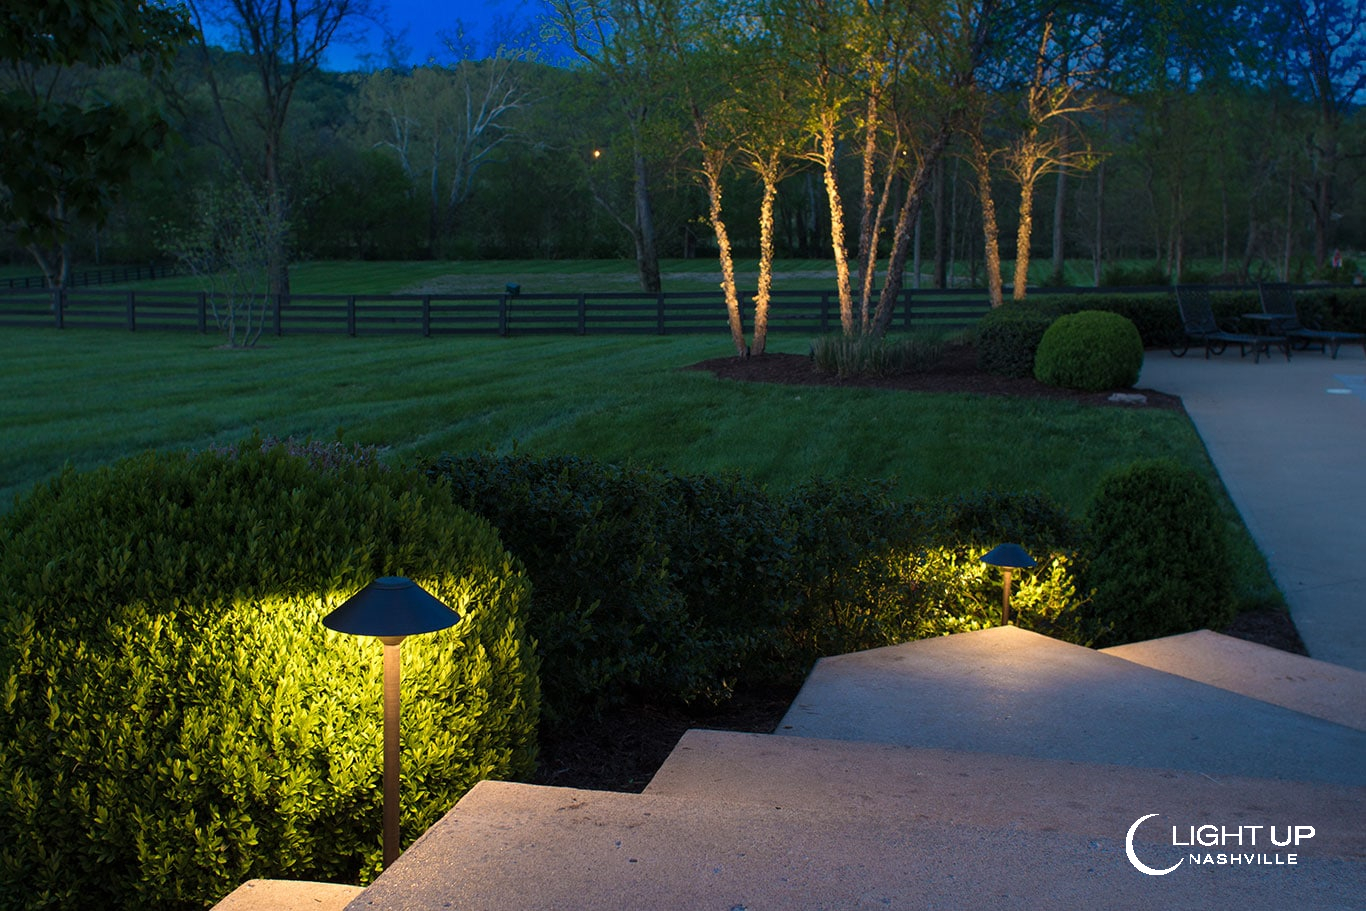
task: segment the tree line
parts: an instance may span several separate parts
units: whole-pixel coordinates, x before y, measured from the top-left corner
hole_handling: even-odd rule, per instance
[[[276,294],[288,291],[288,263],[301,258],[634,257],[643,289],[658,289],[660,257],[717,256],[737,350],[760,350],[775,258],[800,256],[832,259],[845,332],[881,333],[902,282],[963,277],[989,288],[993,303],[1027,294],[1031,258],[1045,258],[1061,282],[1066,259],[1090,258],[1090,283],[1191,279],[1193,259],[1219,264],[1209,277],[1342,277],[1335,252],[1361,243],[1366,227],[1361,185],[1366,46],[1363,0],[1037,2],[1014,0],[545,0],[546,20],[573,62],[547,64],[532,39],[472,47],[453,20],[441,53],[416,66],[391,47],[345,73],[325,62],[359,24],[383,11],[376,0],[194,0],[184,7],[143,0],[79,0],[73,4],[26,6],[0,23],[0,223],[9,260],[31,259],[58,285],[74,262],[177,260],[209,277],[231,271]],[[735,259],[759,260],[758,288],[739,288]],[[754,292],[753,339],[740,321],[741,294]]]

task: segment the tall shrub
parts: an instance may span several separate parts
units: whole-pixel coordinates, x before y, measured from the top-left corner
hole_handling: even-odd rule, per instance
[[[96,472],[67,474],[37,490],[0,524],[0,889],[7,908],[74,907],[203,908],[251,876],[362,882],[377,872],[380,858],[381,650],[374,641],[331,633],[320,618],[377,575],[411,576],[462,615],[455,628],[404,642],[403,827],[412,840],[480,779],[532,771],[539,697],[535,663],[520,622],[529,584],[488,523],[455,506],[448,493],[400,474],[348,458],[324,460],[252,444],[231,452],[145,455]]]
[[[1033,373],[1040,382],[1055,386],[1094,392],[1120,387],[1130,387],[1137,382],[1144,359],[1143,342],[1135,325],[1128,318],[1106,311],[1084,311],[1059,317],[1046,331],[1038,346]]]

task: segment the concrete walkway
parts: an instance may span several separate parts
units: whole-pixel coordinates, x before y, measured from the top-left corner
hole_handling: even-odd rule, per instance
[[[1256,363],[1231,351],[1207,360],[1194,351],[1179,359],[1166,352],[1148,352],[1138,386],[1180,396],[1233,500],[1286,598],[1293,619],[1311,657],[1366,671],[1366,356],[1360,346],[1342,348],[1336,361],[1316,351],[1296,352],[1290,362],[1275,354]]]

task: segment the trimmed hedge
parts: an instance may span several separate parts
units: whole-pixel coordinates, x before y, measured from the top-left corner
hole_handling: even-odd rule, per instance
[[[1045,333],[1059,313],[1054,308],[1031,303],[1009,303],[990,311],[980,318],[975,328],[975,339],[979,368],[987,372],[1006,376],[1027,377],[1033,375],[1036,350]]]
[[[535,662],[520,622],[530,587],[488,523],[455,506],[448,494],[413,477],[315,448],[311,458],[254,441],[237,452],[144,455],[92,473],[68,473],[35,491],[0,523],[0,886],[7,908],[74,907],[203,908],[253,876],[357,883],[378,873],[381,850],[381,649],[376,642],[326,631],[319,620],[345,598],[379,575],[411,576],[463,615],[455,628],[404,642],[403,825],[408,840],[415,838],[481,778],[528,775],[533,768],[539,696]]]
[[[571,457],[447,455],[424,464],[429,477],[449,484],[457,501],[497,525],[508,548],[524,562],[535,587],[527,622],[541,654],[546,721],[561,726],[622,701],[639,692],[686,701],[724,699],[741,668],[773,639],[782,624],[784,567],[789,555],[778,506],[759,488],[736,477],[681,477],[665,472]]]
[[[1041,382],[1054,386],[1093,392],[1122,387],[1129,388],[1137,382],[1143,362],[1144,352],[1142,341],[1133,323],[1126,318],[1107,311],[1084,311],[1059,317],[1047,330],[1036,352],[1034,375]]]
[[[1046,567],[1055,563],[1052,549],[1072,544],[1076,528],[1060,509],[1039,495],[992,494],[922,502],[897,501],[881,485],[816,482],[779,494],[733,477],[677,476],[668,472],[565,457],[445,456],[426,465],[429,475],[450,484],[458,501],[495,522],[508,546],[527,566],[535,588],[527,625],[539,644],[548,723],[562,726],[634,696],[681,701],[724,698],[735,683],[798,682],[812,660],[828,655],[987,625],[998,616],[999,589],[979,563],[982,552],[1004,539],[1033,545]],[[1059,607],[1062,576],[1039,573],[1040,602]]]

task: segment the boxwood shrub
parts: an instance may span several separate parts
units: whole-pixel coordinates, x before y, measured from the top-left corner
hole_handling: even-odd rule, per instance
[[[1221,630],[1233,619],[1234,607],[1231,563],[1227,545],[1225,522],[1209,484],[1191,469],[1169,460],[1144,460],[1113,470],[1102,479],[1087,510],[1089,564],[1084,574],[1084,591],[1090,591],[1089,610],[1096,643],[1106,645],[1156,638],[1203,628]]]
[[[520,621],[530,585],[489,524],[454,505],[448,493],[409,476],[347,458],[321,461],[255,442],[232,451],[140,456],[94,472],[66,474],[34,491],[0,522],[0,889],[6,907],[203,908],[253,876],[357,883],[377,873],[381,850],[381,649],[377,642],[325,631],[319,620],[345,598],[379,575],[409,575],[458,611],[463,619],[451,629],[403,643],[403,828],[414,839],[479,779],[525,775],[533,770],[539,697],[535,661]]]
[[[1095,392],[1116,388],[1129,388],[1137,382],[1144,358],[1143,344],[1135,325],[1125,317],[1106,311],[1083,311],[1059,317],[1045,332],[1036,352],[1034,375],[1039,381],[1052,386]]]

